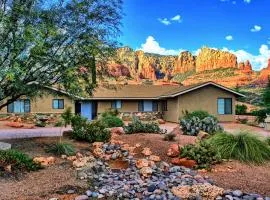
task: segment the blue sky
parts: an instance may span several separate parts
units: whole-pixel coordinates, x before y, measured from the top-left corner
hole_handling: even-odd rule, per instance
[[[269,13],[270,4],[269,0],[154,0],[124,0],[124,11],[125,15],[123,19],[122,35],[120,38],[120,42],[135,49],[142,49],[148,52],[164,54],[165,55],[172,54],[176,55],[183,50],[188,50],[196,54],[202,46],[207,46],[231,51],[237,55],[239,61],[250,60],[255,70],[261,69],[266,66],[268,57],[270,59],[270,11]]]

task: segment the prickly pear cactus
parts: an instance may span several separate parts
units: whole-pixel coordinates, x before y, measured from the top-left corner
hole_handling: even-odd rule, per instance
[[[193,117],[190,119],[181,119],[180,121],[180,125],[182,130],[184,134],[188,135],[197,136],[200,131],[201,130],[202,130],[210,134],[214,134],[214,133],[219,131],[223,131],[223,128],[219,125],[217,120],[211,117],[207,117],[202,120],[201,120],[197,117]]]

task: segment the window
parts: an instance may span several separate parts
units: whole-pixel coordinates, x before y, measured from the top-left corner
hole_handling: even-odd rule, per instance
[[[225,114],[232,114],[232,98],[218,98],[218,114],[224,115]]]
[[[138,104],[138,111],[143,112],[149,112],[158,111],[158,102],[156,101],[146,100],[142,100],[144,101],[139,101]]]
[[[53,99],[52,105],[53,109],[64,109],[64,99]]]
[[[162,111],[168,111],[167,104],[167,100],[163,100],[165,101],[162,101]]]
[[[17,100],[9,104],[8,104],[7,108],[7,112],[10,113],[29,113],[30,111],[30,100],[28,99],[20,99],[18,100]]]
[[[114,109],[121,109],[122,107],[122,101],[120,100],[116,100],[112,102],[111,107]]]

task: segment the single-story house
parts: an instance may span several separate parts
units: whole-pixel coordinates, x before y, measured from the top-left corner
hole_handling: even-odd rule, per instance
[[[21,98],[1,110],[0,113],[62,113],[66,107],[71,107],[73,112],[73,113],[80,114],[90,120],[94,119],[99,114],[111,108],[117,109],[119,112],[126,113],[151,112],[159,112],[163,116],[164,120],[172,122],[178,122],[179,117],[181,117],[185,111],[204,110],[215,116],[221,121],[233,121],[235,112],[235,104],[237,97],[242,97],[243,95],[231,89],[213,82],[207,82],[189,86],[171,85],[120,85],[108,87],[98,87],[94,89],[92,96],[73,99],[66,92],[51,88],[56,94],[51,93],[34,99]]]

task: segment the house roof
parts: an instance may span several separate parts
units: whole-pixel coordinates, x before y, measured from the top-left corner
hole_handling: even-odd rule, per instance
[[[232,93],[237,96],[241,96],[243,97],[244,95],[235,91],[231,89],[215,83],[213,82],[204,82],[206,83],[202,83],[194,85],[187,86],[173,85],[126,85],[116,86],[113,88],[109,88],[101,87],[95,88],[93,92],[93,96],[88,99],[158,99],[174,97],[193,91],[203,87],[211,85],[219,88],[228,92]]]
[[[211,85],[226,91],[233,94],[237,96],[244,97],[244,95],[233,90],[216,83],[212,82],[206,82],[188,86],[176,85],[110,85],[106,87],[100,86],[94,89],[91,96],[79,97],[75,97],[82,100],[97,100],[101,99],[105,100],[122,99],[159,99],[175,97],[201,88],[207,86]],[[62,93],[68,95],[68,93],[62,90],[51,88],[54,90]]]

